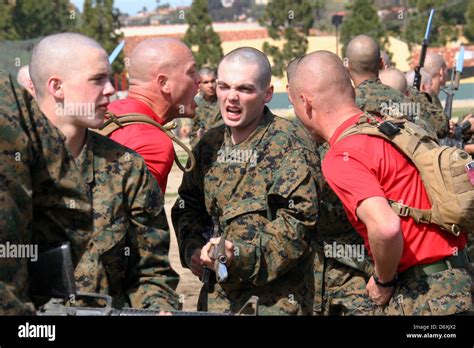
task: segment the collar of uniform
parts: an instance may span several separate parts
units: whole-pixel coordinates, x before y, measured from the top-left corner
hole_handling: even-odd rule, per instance
[[[371,84],[376,84],[374,83],[378,84],[381,83],[380,79],[377,77],[372,77],[374,78],[370,78],[365,80],[361,83],[360,83],[358,87],[360,87],[364,85]]]
[[[82,175],[84,181],[88,184],[92,183],[94,180],[94,161],[93,138],[93,131],[87,130],[86,136],[86,140],[82,150],[75,160],[76,163]]]
[[[248,138],[243,141],[243,142],[236,145],[233,144],[231,138],[231,129],[227,126],[225,127],[226,129],[224,140],[224,144],[230,147],[236,147],[234,146],[243,147],[241,146],[250,147],[255,147],[260,141],[275,117],[266,105],[263,112],[264,113],[262,118],[256,129],[250,134]]]

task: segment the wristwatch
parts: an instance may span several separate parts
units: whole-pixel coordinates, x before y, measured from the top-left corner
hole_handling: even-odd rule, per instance
[[[393,279],[391,281],[383,283],[379,280],[375,273],[373,274],[373,278],[376,284],[379,286],[386,288],[395,286],[396,282],[397,284],[398,276],[396,272],[395,275]]]

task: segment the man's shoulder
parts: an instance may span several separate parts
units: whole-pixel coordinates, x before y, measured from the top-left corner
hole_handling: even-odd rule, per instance
[[[121,165],[130,166],[142,165],[144,162],[143,158],[135,151],[105,136],[99,134],[93,131],[89,131],[91,132],[92,139],[94,146],[94,155],[105,159],[109,162],[120,162]]]
[[[299,149],[304,149],[316,152],[316,147],[308,133],[302,124],[296,119],[288,119],[275,115],[273,115],[272,123],[269,128],[267,139],[273,143],[278,145],[285,150],[289,151]]]

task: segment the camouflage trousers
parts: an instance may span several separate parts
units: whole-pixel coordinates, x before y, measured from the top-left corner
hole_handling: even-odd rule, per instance
[[[366,285],[369,274],[341,264],[334,259],[325,259],[323,271],[318,273],[315,267],[315,279],[319,278],[320,282],[316,281],[316,290],[314,315],[445,315],[465,313],[472,309],[472,271],[465,269],[454,269],[447,270],[416,279],[407,279],[399,282],[391,299],[386,306],[377,306],[368,296],[366,292]]]
[[[315,315],[370,315],[373,311],[372,303],[367,309],[367,303],[366,284],[368,279],[365,272],[342,264],[335,259],[329,258],[325,258],[323,252],[317,252],[315,267],[315,303],[313,313]]]

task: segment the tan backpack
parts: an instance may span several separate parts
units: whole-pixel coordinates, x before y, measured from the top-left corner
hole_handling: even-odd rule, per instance
[[[418,170],[432,205],[430,210],[417,209],[394,201],[389,201],[392,208],[398,216],[410,216],[418,223],[432,223],[437,225],[442,229],[458,236],[461,231],[472,234],[474,230],[474,188],[469,179],[465,165],[474,164],[469,154],[455,147],[441,146],[429,136],[426,131],[414,123],[404,120],[384,116],[384,121],[379,121],[371,115],[365,114],[359,118],[358,123],[343,132],[337,141],[354,134],[363,134],[380,137],[389,141],[412,161]]]
[[[174,152],[174,160],[178,167],[184,172],[189,172],[195,167],[195,158],[191,150],[170,131],[177,126],[167,124],[163,126],[146,115],[138,113],[129,113],[118,116],[107,110],[106,115],[108,119],[99,130],[94,130],[98,133],[107,137],[116,130],[132,124],[150,124],[160,129],[169,137],[181,147],[182,147],[187,154],[190,161],[189,167],[185,167],[181,164],[175,151]]]

